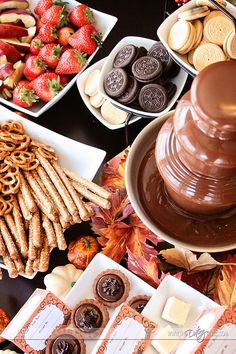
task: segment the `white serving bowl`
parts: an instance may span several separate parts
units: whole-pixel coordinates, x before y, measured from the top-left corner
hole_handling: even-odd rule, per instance
[[[120,103],[116,100],[107,95],[104,89],[103,84],[105,75],[112,69],[113,62],[116,55],[121,48],[126,45],[132,44],[138,47],[142,46],[149,50],[156,41],[151,39],[141,37],[129,36],[125,37],[119,42],[117,44],[106,59],[103,65],[100,78],[98,85],[98,90],[105,98],[109,99],[112,103],[118,107],[135,115],[139,116],[148,117],[152,117],[154,118],[159,116],[168,112],[175,103],[180,95],[183,89],[187,79],[187,73],[183,70],[181,68],[177,76],[169,80],[177,85],[177,90],[175,94],[168,104],[165,110],[159,113],[154,113],[146,112],[126,106]]]
[[[76,81],[77,78],[85,68],[91,61],[99,49],[98,47],[97,50],[91,55],[89,57],[86,65],[81,72],[75,75],[71,80],[63,89],[63,90],[50,101],[47,103],[41,102],[34,104],[31,108],[27,109],[19,106],[15,104],[10,100],[6,100],[0,96],[0,102],[15,109],[15,110],[20,111],[32,116],[37,117],[41,115],[49,109],[55,104],[66,94]],[[93,11],[95,22],[95,26],[98,31],[102,33],[102,37],[103,41],[104,41],[116,23],[117,22],[117,18],[108,14],[92,9]],[[80,4],[80,3],[74,0],[67,0],[67,4],[69,9],[71,9],[76,6]],[[30,0],[29,4],[31,11],[37,6],[38,0]]]
[[[173,111],[162,115],[157,119],[154,120],[146,126],[136,138],[131,146],[126,163],[125,176],[125,181],[128,197],[135,211],[140,219],[152,232],[162,239],[176,246],[187,248],[193,251],[202,252],[222,252],[236,248],[236,243],[228,244],[221,246],[208,246],[207,244],[204,246],[198,246],[190,242],[183,242],[178,239],[171,236],[165,232],[154,222],[152,220],[143,207],[140,197],[138,186],[138,174],[143,158],[153,145],[156,140],[158,132],[163,123],[173,114]]]
[[[194,66],[189,63],[186,55],[182,55],[176,52],[169,47],[168,40],[168,36],[171,28],[178,19],[178,14],[182,12],[190,9],[196,6],[196,0],[191,0],[191,1],[182,6],[166,18],[159,27],[157,31],[157,35],[160,40],[168,50],[174,60],[189,74],[193,76],[197,76],[198,72],[194,67]],[[236,16],[236,7],[231,4],[227,2],[227,6],[226,8],[232,15]]]
[[[119,124],[112,124],[106,120],[105,120],[101,114],[101,110],[100,108],[96,108],[91,105],[89,100],[89,96],[85,94],[84,89],[85,83],[88,76],[93,70],[97,69],[101,70],[106,58],[104,58],[90,66],[80,75],[78,77],[76,81],[78,89],[82,99],[89,110],[101,123],[109,129],[113,130],[121,128],[125,126],[125,123]],[[142,118],[135,116],[134,116],[130,119],[129,124],[131,124]]]

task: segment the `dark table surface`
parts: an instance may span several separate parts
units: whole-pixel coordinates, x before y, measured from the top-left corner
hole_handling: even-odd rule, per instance
[[[88,110],[79,95],[76,85],[74,85],[66,95],[53,107],[38,118],[34,118],[35,122],[52,130],[83,143],[105,150],[107,153],[104,162],[106,162],[121,151],[126,147],[125,132],[124,128],[114,130],[110,130],[101,124]],[[96,62],[109,54],[112,49],[123,37],[131,35],[145,37],[156,40],[158,27],[164,19],[165,0],[147,0],[143,2],[138,2],[135,0],[87,0],[86,4],[91,7],[106,13],[116,16],[119,20],[106,40],[103,46],[98,52],[92,62]],[[44,288],[43,279],[45,275],[38,273],[32,281],[21,277],[14,279],[10,279],[4,270],[4,276],[0,283],[0,307],[4,308],[12,318],[28,298],[37,287]],[[66,231],[66,239],[70,240],[84,233],[88,234],[91,233],[89,224],[84,223],[73,227]],[[130,144],[138,134],[150,121],[146,118],[141,120],[129,126],[128,130]],[[62,265],[67,263],[67,252],[58,251],[54,250],[51,258],[49,272],[57,265]],[[171,13],[175,8],[174,0],[169,0],[167,10]],[[10,348],[14,348],[11,344],[5,343],[4,345],[0,345],[0,349]],[[184,90],[189,86],[191,79],[189,78]],[[96,178],[99,179],[99,170]]]

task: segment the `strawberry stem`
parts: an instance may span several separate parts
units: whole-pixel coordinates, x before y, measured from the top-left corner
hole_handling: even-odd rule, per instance
[[[94,19],[93,14],[90,8],[88,7],[84,9],[84,13],[87,20],[88,21],[92,24],[94,23]]]
[[[102,38],[102,34],[97,32],[96,32],[92,34],[91,37],[93,39],[96,41],[98,47],[101,48],[103,44]]]
[[[59,93],[64,87],[64,85],[61,85],[60,80],[60,78],[59,75],[57,79],[51,79],[53,80],[48,79],[47,84],[48,87],[51,92],[55,95]]]
[[[21,100],[27,104],[29,104],[33,102],[34,102],[34,103],[38,101],[39,97],[37,96],[33,90],[25,89],[27,88],[23,87],[20,89],[20,93],[19,95]]]
[[[86,65],[87,61],[86,56],[88,54],[84,53],[83,53],[79,50],[75,50],[75,56],[82,66]]]

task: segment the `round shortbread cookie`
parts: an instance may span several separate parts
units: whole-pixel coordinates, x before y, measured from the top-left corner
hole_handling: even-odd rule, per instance
[[[227,34],[233,30],[234,30],[234,24],[230,19],[225,16],[215,16],[208,20],[205,25],[203,30],[204,36],[209,42],[222,46],[223,46],[224,41]]]
[[[116,107],[108,100],[106,100],[101,107],[101,113],[103,118],[110,123],[115,125],[119,124],[124,123],[128,116],[128,113]]]
[[[200,71],[209,65],[220,61],[225,61],[226,59],[225,55],[223,51],[218,45],[211,43],[201,44],[197,49],[196,47],[193,57],[193,64],[196,69],[196,70]]]
[[[175,50],[176,51],[180,50],[187,42],[188,41],[191,30],[191,27],[189,22],[183,20],[179,20],[174,24],[170,30],[168,38],[168,43],[171,49]]]
[[[195,49],[200,43],[202,39],[203,33],[203,26],[201,21],[199,20],[197,20],[193,22],[193,25],[196,31],[196,37],[194,45],[192,48],[193,49]]]
[[[187,58],[189,63],[192,65],[193,65],[193,57],[195,50],[196,49],[192,49],[188,54]]]
[[[226,48],[227,52],[229,57],[233,59],[236,59],[236,37],[235,30],[232,30],[234,31],[230,32],[228,36],[227,35]]]
[[[229,37],[231,33],[230,31],[227,36],[225,38],[223,45],[223,50],[226,56],[226,57],[230,57],[230,56],[227,49],[227,44]]]
[[[199,6],[207,6],[211,9],[216,9],[215,5],[208,0],[196,0],[196,5]],[[223,0],[216,0],[219,4],[220,5],[224,7],[228,6],[227,5],[227,3]]]
[[[90,104],[95,108],[98,108],[102,106],[102,105],[105,101],[105,99],[101,94],[97,92],[95,95],[89,97]]]
[[[180,19],[188,21],[197,20],[195,19],[201,18],[207,16],[210,12],[209,8],[206,6],[197,6],[185,11],[178,14],[178,19]]]
[[[196,39],[196,31],[194,26],[191,22],[190,24],[191,29],[190,33],[189,38],[187,42],[184,47],[181,48],[178,52],[183,55],[188,53],[191,50],[195,43]]]
[[[219,16],[226,17],[228,19],[226,15],[222,12],[218,10],[214,10],[210,12],[210,14],[205,17],[203,21],[203,28],[209,20],[215,17]]]
[[[95,94],[97,91],[97,85],[100,75],[100,70],[98,69],[96,69],[91,72],[90,73],[87,78],[85,82],[84,89],[85,94],[91,96],[95,95]]]

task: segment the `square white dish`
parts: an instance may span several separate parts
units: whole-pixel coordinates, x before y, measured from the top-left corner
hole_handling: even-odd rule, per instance
[[[176,62],[185,70],[191,75],[194,76],[198,74],[198,71],[188,62],[187,57],[186,55],[182,55],[174,51],[169,47],[168,42],[168,36],[171,28],[178,19],[178,14],[182,12],[190,9],[196,6],[196,0],[193,0],[185,4],[168,16],[162,23],[159,27],[157,31],[157,35],[160,40],[168,50],[171,55]],[[227,2],[227,6],[226,8],[229,12],[235,16],[236,16],[236,7],[231,4]]]
[[[27,109],[19,106],[15,104],[10,100],[6,100],[0,96],[0,102],[17,110],[25,113],[32,116],[37,117],[41,115],[59,101],[68,91],[73,85],[76,81],[77,78],[85,68],[91,61],[96,54],[99,49],[98,47],[97,50],[92,54],[89,57],[86,65],[81,72],[75,75],[71,80],[63,89],[63,90],[50,101],[46,103],[42,102],[34,104],[31,108]],[[104,41],[116,23],[118,19],[111,15],[92,9],[94,16],[95,22],[95,26],[98,31],[102,33],[102,40]],[[69,9],[71,9],[76,6],[80,4],[80,3],[74,0],[67,0],[67,4]],[[32,12],[39,0],[30,0],[29,5]]]
[[[157,113],[144,112],[141,110],[131,108],[120,103],[114,99],[108,96],[105,91],[103,85],[104,78],[107,73],[112,69],[112,65],[115,57],[119,50],[125,45],[132,44],[138,47],[141,46],[145,47],[148,50],[156,41],[151,39],[140,37],[133,36],[124,37],[120,42],[118,42],[109,55],[106,59],[103,65],[100,78],[98,85],[98,91],[106,98],[110,100],[113,104],[122,109],[131,112],[135,115],[140,116],[152,117],[154,118],[159,116],[168,112],[175,103],[180,95],[183,89],[187,79],[188,74],[183,70],[181,68],[177,76],[169,80],[177,85],[177,90],[175,94],[164,111]]]
[[[185,283],[172,276],[168,275],[163,280],[159,286],[155,291],[155,293],[149,301],[143,311],[142,314],[158,324],[160,329],[170,325],[176,330],[177,329],[180,331],[191,327],[202,311],[207,308],[214,307],[219,307],[221,306]],[[175,325],[165,320],[161,316],[167,299],[172,296],[175,297],[183,301],[192,305],[185,326],[183,327]],[[150,345],[147,351],[148,354],[157,354],[156,350]]]
[[[93,285],[93,281],[99,273],[105,270],[110,269],[115,269],[119,270],[126,275],[130,283],[130,292],[127,301],[134,296],[142,294],[151,296],[155,293],[155,289],[146,283],[128,270],[101,253],[98,253],[93,259],[89,265],[65,298],[64,302],[72,308],[80,301],[84,299],[94,298],[92,289]],[[91,353],[93,349],[97,342],[96,340],[85,340],[86,346],[86,353]],[[108,308],[109,315],[112,316],[116,308]]]
[[[78,76],[77,81],[76,81],[79,92],[85,104],[92,114],[105,126],[109,129],[113,130],[121,128],[125,126],[125,123],[119,124],[112,124],[107,121],[102,117],[100,108],[94,108],[90,103],[89,98],[90,97],[85,94],[84,89],[85,83],[88,76],[93,70],[97,69],[101,70],[106,60],[106,57],[90,66],[86,69],[84,71],[81,75]],[[129,124],[133,123],[142,118],[140,117],[134,116],[130,119]]]
[[[60,156],[59,160],[62,166],[69,169],[75,173],[79,174],[88,179],[92,180],[100,166],[105,157],[106,153],[105,151],[79,142],[66,137],[52,131],[39,125],[16,114],[12,112],[4,107],[0,105],[0,123],[7,120],[16,120],[22,122],[24,126],[27,133],[33,138],[38,141],[53,146]],[[0,261],[0,267],[6,269],[6,268]],[[34,274],[27,278],[31,279],[36,275]]]

